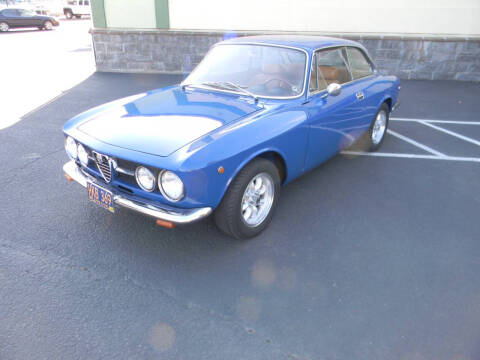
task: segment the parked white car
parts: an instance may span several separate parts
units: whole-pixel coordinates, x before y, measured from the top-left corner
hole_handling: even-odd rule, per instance
[[[72,19],[73,17],[80,18],[84,15],[91,15],[91,13],[90,0],[68,0],[65,5],[63,11],[67,19]]]

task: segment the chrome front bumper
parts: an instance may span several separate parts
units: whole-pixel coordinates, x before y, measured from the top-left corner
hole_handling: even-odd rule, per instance
[[[208,207],[191,209],[183,209],[178,211],[173,211],[161,208],[157,206],[139,201],[130,199],[125,196],[114,193],[114,203],[137,212],[159,219],[177,224],[185,224],[197,221],[211,214],[212,208]],[[87,184],[88,178],[73,161],[69,161],[62,167],[65,174],[86,188]]]

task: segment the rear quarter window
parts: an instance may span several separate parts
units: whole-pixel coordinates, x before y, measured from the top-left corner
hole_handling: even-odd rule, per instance
[[[365,56],[362,51],[356,48],[351,47],[347,47],[346,51],[349,64],[352,76],[354,80],[368,76],[372,74],[373,72],[372,66]]]

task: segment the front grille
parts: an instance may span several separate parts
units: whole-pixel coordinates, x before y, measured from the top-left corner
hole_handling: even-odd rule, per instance
[[[93,156],[95,160],[95,162],[101,174],[107,183],[111,182],[112,175],[111,168],[111,162],[109,157],[105,155],[92,151]]]

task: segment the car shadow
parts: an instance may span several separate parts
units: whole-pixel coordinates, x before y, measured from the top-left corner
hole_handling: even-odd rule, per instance
[[[12,28],[5,32],[0,32],[0,35],[8,35],[21,34],[35,32],[48,32],[56,30],[54,29],[46,31],[42,29],[34,28],[21,29],[15,28],[12,29]]]

